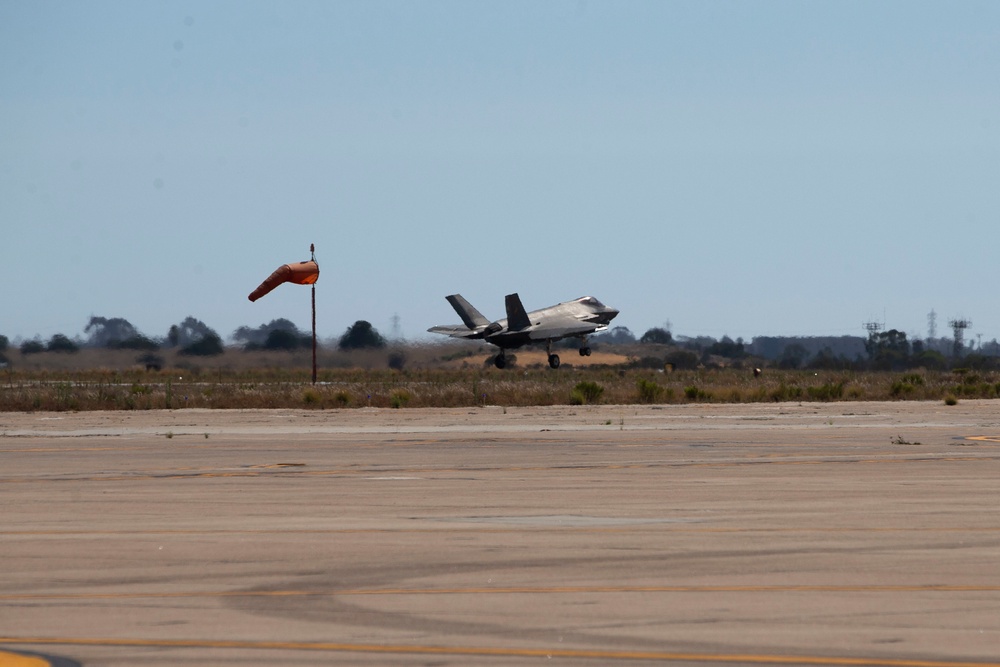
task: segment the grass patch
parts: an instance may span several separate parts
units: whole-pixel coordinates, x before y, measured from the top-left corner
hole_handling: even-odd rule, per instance
[[[663,375],[644,369],[593,366],[553,371],[546,367],[503,370],[482,366],[462,368],[420,368],[408,364],[407,369],[322,368],[317,385],[311,384],[311,369],[224,367],[204,370],[172,368],[148,372],[144,369],[42,370],[7,369],[0,377],[0,412],[102,410],[307,408],[311,409],[377,407],[389,408],[576,405],[600,403],[613,405],[709,402],[740,403],[810,401],[851,401],[995,399],[1000,395],[1000,371],[956,374],[945,370],[911,373],[841,371],[826,376],[809,371],[772,369],[757,378],[749,368],[682,370]]]

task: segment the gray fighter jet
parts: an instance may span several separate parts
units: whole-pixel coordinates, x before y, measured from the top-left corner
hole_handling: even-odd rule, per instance
[[[579,352],[581,356],[590,356],[591,350],[587,343],[587,335],[606,330],[609,322],[619,314],[618,310],[606,306],[594,297],[588,296],[527,313],[516,292],[505,297],[507,318],[492,323],[459,294],[449,295],[447,299],[463,321],[464,325],[445,325],[432,327],[427,331],[456,338],[481,339],[499,347],[500,351],[494,361],[497,368],[503,368],[507,365],[506,350],[518,348],[527,344],[545,342],[548,355],[548,362],[551,368],[558,368],[560,364],[559,355],[552,353],[551,343],[570,336],[580,338],[582,342]]]

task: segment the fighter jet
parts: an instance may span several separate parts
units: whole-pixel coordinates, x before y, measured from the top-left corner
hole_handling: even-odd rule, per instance
[[[465,339],[481,339],[500,348],[500,352],[494,359],[495,367],[502,369],[507,365],[505,351],[534,343],[545,343],[550,367],[554,369],[560,366],[559,355],[552,353],[551,345],[555,341],[569,337],[581,338],[582,343],[578,353],[582,356],[590,356],[592,350],[587,344],[587,335],[606,330],[609,322],[619,314],[618,310],[608,307],[592,296],[587,296],[527,313],[517,293],[505,296],[507,318],[492,323],[458,293],[445,297],[463,321],[464,325],[446,325],[430,327],[429,332]]]

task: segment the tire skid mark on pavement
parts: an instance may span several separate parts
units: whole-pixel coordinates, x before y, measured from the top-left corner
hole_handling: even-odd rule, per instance
[[[865,458],[855,457],[832,459],[828,458],[790,461],[765,459],[718,461],[660,462],[621,464],[599,464],[532,466],[480,466],[436,468],[364,469],[346,469],[308,470],[304,464],[263,464],[241,469],[227,470],[209,469],[193,470],[181,468],[154,473],[147,471],[101,475],[40,477],[16,477],[0,478],[0,483],[63,482],[72,481],[95,482],[185,480],[204,479],[276,477],[280,476],[347,477],[394,474],[425,475],[513,472],[518,473],[528,472],[626,470],[668,468],[714,468],[750,466],[806,466],[867,464],[871,465],[952,462],[969,462],[1000,461],[1000,455],[956,456],[914,456],[902,458]]]

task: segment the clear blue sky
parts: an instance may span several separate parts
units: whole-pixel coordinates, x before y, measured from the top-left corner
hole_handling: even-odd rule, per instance
[[[938,336],[957,315],[974,321],[967,340],[1000,338],[996,277],[1000,240],[1000,2],[757,2],[419,2],[90,1],[0,0],[0,333],[12,338],[80,334],[91,316],[124,317],[149,336],[159,336],[191,314],[223,334],[283,317],[309,328],[309,288],[286,284],[254,304],[246,295],[280,264],[306,259],[314,242],[322,271],[317,292],[319,334],[334,337],[361,318],[388,334],[395,314],[407,338],[424,338],[427,326],[459,321],[443,297],[459,291],[489,317],[503,316],[503,295],[516,290],[529,310],[590,293],[623,311],[616,322],[640,333],[669,320],[676,335],[864,335],[862,322],[875,319],[915,336],[926,337],[928,311],[938,312]]]

